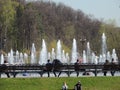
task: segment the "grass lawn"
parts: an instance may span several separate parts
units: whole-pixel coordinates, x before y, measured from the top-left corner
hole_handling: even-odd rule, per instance
[[[66,81],[67,84],[69,89],[73,89],[75,84],[79,81],[81,81],[83,90],[120,90],[120,78],[119,76],[111,77],[113,76],[110,76],[106,77],[65,77],[55,78],[53,77],[49,78],[45,77],[41,78],[0,78],[0,90],[60,90],[64,81]]]

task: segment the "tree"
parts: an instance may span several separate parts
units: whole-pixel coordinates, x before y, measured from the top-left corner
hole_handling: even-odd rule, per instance
[[[14,31],[13,27],[15,20],[16,12],[16,8],[18,5],[18,3],[14,1],[10,0],[0,0],[0,19],[1,33],[2,31],[1,35],[1,39],[4,38],[6,38],[7,42],[6,43],[10,40],[8,40],[11,36],[12,38],[12,34]]]

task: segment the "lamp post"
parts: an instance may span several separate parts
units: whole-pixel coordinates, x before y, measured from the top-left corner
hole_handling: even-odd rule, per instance
[[[4,46],[2,47],[4,47],[7,39],[5,37],[4,39]]]
[[[8,39],[4,38],[1,37],[0,40],[0,48],[1,50],[5,49],[6,40]]]
[[[81,38],[80,40],[82,48],[81,49],[81,54],[82,54],[84,49],[84,45],[86,41],[86,38]]]
[[[0,49],[2,49],[2,38],[0,38]]]

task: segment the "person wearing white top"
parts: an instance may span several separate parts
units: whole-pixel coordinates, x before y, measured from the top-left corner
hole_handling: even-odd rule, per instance
[[[68,88],[67,84],[65,83],[67,82],[64,82],[62,88],[62,90],[67,90]]]

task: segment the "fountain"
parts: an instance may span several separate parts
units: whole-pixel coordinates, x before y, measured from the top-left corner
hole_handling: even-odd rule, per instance
[[[114,62],[118,62],[118,58],[115,50],[114,48],[112,51],[112,57],[114,60]]]
[[[109,62],[111,62],[111,58],[112,59],[110,54],[110,50],[109,52],[108,50],[107,55],[106,57]]]
[[[0,64],[3,64],[4,62],[4,55],[2,53],[0,59]]]
[[[62,52],[61,49],[62,51],[61,42],[59,39],[57,43],[56,54],[56,59],[62,60],[60,59],[62,59],[61,54],[62,56]]]
[[[106,58],[107,46],[106,41],[106,37],[104,33],[102,35],[102,53],[103,61],[101,62],[105,62]]]
[[[94,52],[92,52],[91,61],[91,63],[95,63],[95,60],[96,56]]]
[[[39,63],[41,65],[47,63],[47,58],[48,60],[47,55],[47,49],[46,44],[44,38],[42,41],[42,48],[40,52],[40,56]]]
[[[76,39],[73,39],[72,51],[71,58],[71,63],[75,63],[78,58],[77,55],[77,44]]]
[[[31,53],[31,64],[36,64],[37,63],[36,56],[36,49],[34,43],[32,44]]]
[[[15,58],[14,62],[15,64],[19,64],[19,57],[20,59],[19,55],[19,51],[17,49]]]
[[[64,49],[62,52],[62,63],[68,63],[65,53]]]
[[[69,53],[66,53],[65,57],[66,55],[66,63],[68,63],[69,65],[70,61]]]
[[[11,56],[9,56],[8,61],[10,64],[14,64],[14,58],[13,51],[12,48],[9,55]]]
[[[54,56],[56,56],[55,51],[55,50],[56,49],[52,48],[51,55],[51,60],[53,60],[57,57]]]
[[[19,63],[21,64],[25,64],[23,57],[23,53],[20,53]]]
[[[52,53],[48,52],[48,56],[47,56],[50,61],[51,58],[51,54]]]
[[[86,58],[86,53],[84,49],[83,52],[83,62],[81,63],[87,63]]]
[[[23,58],[24,56],[24,61],[27,65],[29,63],[28,60],[28,54],[26,53],[24,53]]]
[[[88,63],[92,63],[91,58],[91,51],[89,42],[87,42],[87,61]]]
[[[112,50],[112,54],[110,54],[110,51],[107,51],[106,37],[104,33],[102,35],[102,40],[101,55],[100,53],[99,57],[95,55],[95,53],[91,50],[90,45],[89,41],[88,43],[87,41],[86,50],[83,50],[83,53],[81,57],[77,51],[77,43],[76,39],[73,39],[71,54],[71,57],[69,57],[69,53],[65,53],[65,50],[62,50],[61,42],[62,41],[58,40],[56,48],[56,51],[53,47],[52,50],[49,52],[47,52],[47,48],[44,38],[42,41],[42,45],[39,56],[39,60],[37,60],[35,44],[33,42],[32,45],[30,57],[30,62],[28,61],[29,59],[28,55],[26,54],[28,53],[23,53],[25,54],[18,52],[20,51],[16,51],[13,55],[14,50],[13,52],[12,48],[11,50],[6,57],[7,57],[9,63],[12,64],[27,64],[25,63],[35,64],[39,63],[41,65],[46,64],[48,59],[52,60],[51,61],[55,59],[59,59],[62,63],[66,63],[71,64],[75,63],[77,59],[81,59],[81,63],[87,64],[88,63],[92,63],[96,64],[100,63],[104,63],[106,59],[109,60],[110,63],[112,58],[116,61],[114,62],[118,62],[118,59],[115,49]],[[2,64],[4,60],[4,58],[3,54],[1,54],[0,58],[0,63]]]

